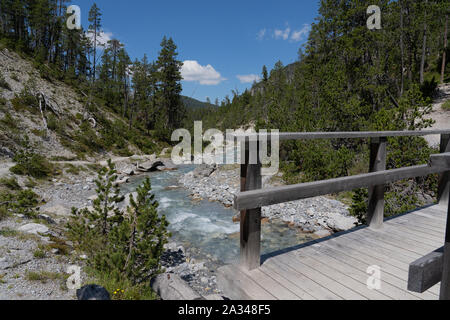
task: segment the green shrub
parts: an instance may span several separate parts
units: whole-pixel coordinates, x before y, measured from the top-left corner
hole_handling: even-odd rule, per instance
[[[450,111],[450,100],[448,100],[442,105],[442,109],[446,111]]]
[[[9,218],[9,213],[7,208],[8,207],[4,205],[0,205],[0,221],[1,221],[7,218],[8,216]]]
[[[39,249],[35,251],[34,250],[33,256],[38,259],[43,259],[47,256],[46,255],[45,251],[44,251],[40,249]]]
[[[438,81],[437,81],[435,76],[433,76],[433,78],[429,80],[425,80],[422,86],[421,85],[421,90],[425,98],[433,98],[438,86]]]
[[[36,208],[39,203],[39,197],[32,190],[26,189],[27,190],[13,191],[0,191],[0,206],[4,208],[2,209],[7,212],[12,212],[18,214],[22,214],[30,218],[34,218],[36,215]]]
[[[35,113],[39,112],[39,102],[38,98],[33,95],[27,88],[24,88],[20,94],[15,96],[16,97],[11,100],[11,102],[15,110],[19,112],[22,111],[27,110],[32,112]]]
[[[11,88],[9,84],[0,73],[0,88],[5,88],[3,89],[11,90]]]
[[[95,278],[95,282],[99,285],[103,286],[107,291],[111,293],[111,299],[114,300],[134,301],[157,300],[158,298],[157,296],[153,291],[150,286],[149,282],[138,284],[133,283],[129,280],[125,278],[118,279],[109,275],[104,273],[100,273],[92,269],[87,271],[92,273]]]
[[[7,105],[7,100],[5,98],[1,97],[0,98],[0,110],[8,110],[6,109]]]
[[[52,164],[43,156],[35,153],[31,150],[28,136],[26,136],[23,145],[23,150],[17,153],[13,160],[14,160],[17,164],[9,170],[13,173],[20,175],[26,175],[30,176],[34,178],[44,178],[50,176],[54,171]]]
[[[0,120],[0,122],[6,126],[7,128],[12,129],[16,129],[18,128],[16,120],[14,119],[10,113],[6,112],[4,118]]]
[[[358,189],[354,191],[353,199],[352,197],[353,202],[350,208],[350,214],[358,220],[358,223],[362,225],[366,223],[366,215],[368,211],[368,190],[366,189]]]
[[[67,275],[60,273],[44,271],[38,272],[34,272],[28,271],[26,274],[26,279],[29,281],[39,281],[42,283],[46,283],[49,281],[63,280],[62,281],[66,280],[67,276]]]
[[[20,184],[19,186],[17,179],[13,177],[9,178],[0,178],[0,186],[3,186],[11,190],[16,190],[14,191],[21,190]]]

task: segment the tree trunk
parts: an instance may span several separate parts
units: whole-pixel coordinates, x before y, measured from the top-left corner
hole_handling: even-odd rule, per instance
[[[400,24],[401,32],[400,39],[401,59],[401,83],[400,96],[403,96],[404,88],[404,74],[405,68],[404,49],[404,16],[403,1],[400,1],[401,10],[400,19]]]
[[[448,43],[447,36],[448,38],[448,15],[446,15],[445,25],[444,30],[444,49],[442,59],[441,78],[441,83],[444,83],[445,72],[446,66],[446,55]]]
[[[97,17],[95,17],[94,30],[94,46],[93,48],[94,52],[93,63],[94,61],[93,70],[93,75],[92,79],[93,83],[95,81],[96,73],[96,57],[97,39]]]
[[[427,8],[428,0],[425,1],[424,18],[424,29],[423,38],[422,55],[420,67],[420,84],[423,84],[424,82],[424,71],[426,58],[427,38]]]

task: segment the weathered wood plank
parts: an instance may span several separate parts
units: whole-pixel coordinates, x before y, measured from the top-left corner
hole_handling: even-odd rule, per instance
[[[408,286],[408,290],[419,293],[423,293],[441,281],[442,277],[443,263],[443,247],[413,262],[410,266],[409,273]]]
[[[362,246],[367,249],[372,248],[372,250],[376,251],[386,256],[390,259],[395,259],[405,264],[406,269],[408,268],[410,263],[421,256],[421,254],[406,249],[407,245],[403,244],[402,243],[402,247],[398,247],[394,244],[392,244],[385,240],[382,239],[384,235],[376,236],[370,235],[367,233],[362,234],[351,234],[347,235],[342,239],[348,240],[352,240],[356,242]]]
[[[440,244],[441,246],[444,237],[442,232],[444,230],[439,231],[435,230],[431,230],[424,227],[417,226],[412,223],[408,224],[395,222],[392,222],[390,225],[392,228],[403,233],[418,237],[423,243],[424,239],[428,244],[435,243],[435,246]]]
[[[441,232],[441,234],[444,227],[441,221],[440,221],[436,219],[428,214],[414,214],[412,213],[405,216],[401,216],[394,219],[401,223],[414,223],[423,225],[425,227],[432,229],[437,229],[437,231]],[[388,224],[391,220],[391,219],[387,221]]]
[[[219,287],[227,294],[229,298],[236,300],[276,300],[276,298],[265,289],[245,274],[237,267],[228,265],[218,269],[218,274],[217,279]]]
[[[293,292],[258,269],[256,269],[251,271],[241,270],[261,286],[265,288],[270,288],[270,293],[276,298],[280,300],[301,300],[301,297],[297,295]]]
[[[418,237],[411,233],[406,233],[394,228],[389,225],[384,227],[387,228],[388,234],[373,234],[368,231],[367,236],[377,238],[389,243],[397,246],[401,243],[405,244],[404,246],[400,245],[399,247],[405,250],[411,250],[417,254],[423,254],[424,252],[428,252],[432,250],[436,247],[436,243],[434,242],[431,243],[427,241],[423,241]]]
[[[365,298],[371,300],[388,300],[393,298],[378,291],[370,290],[367,286],[366,281],[368,276],[366,275],[361,276],[357,270],[348,266],[344,266],[334,259],[332,259],[325,255],[320,255],[319,259],[317,253],[308,255],[308,251],[312,250],[309,248],[305,248],[290,254],[300,259],[304,265],[308,266],[331,278],[335,281],[348,288]]]
[[[409,265],[414,259],[402,256],[399,256],[387,249],[376,246],[371,243],[363,242],[364,236],[359,236],[356,240],[348,237],[344,238],[345,237],[339,237],[339,243],[356,251],[363,252],[370,256],[374,258],[382,261],[386,264],[389,264],[407,272]]]
[[[268,189],[243,192],[235,195],[234,206],[236,210],[242,210],[252,208],[257,208],[287,202],[346,191],[366,187],[370,187],[396,181],[442,172],[442,168],[435,168],[428,165],[420,165],[411,167],[391,170],[353,176],[323,181],[314,182]]]
[[[264,265],[258,269],[268,277],[272,278],[272,279],[291,291],[302,300],[318,300],[316,298],[304,290],[305,288],[305,283],[301,283],[299,286],[295,285],[293,280],[288,277],[286,279],[282,274],[286,275],[290,273],[283,272],[280,268],[275,271],[268,267]],[[298,280],[295,277],[294,280]]]
[[[392,284],[405,291],[407,291],[407,284],[408,276],[407,271],[399,268],[367,254],[363,251],[356,251],[341,244],[335,240],[328,240],[319,245],[328,248],[334,252],[340,257],[349,263],[355,261],[359,261],[362,265],[364,272],[370,266],[376,265],[381,267],[385,281],[388,281]],[[429,292],[422,294],[423,298],[437,300],[439,292],[436,288],[432,288]]]
[[[412,212],[411,215],[415,215],[428,218],[428,219],[437,221],[438,222],[444,222],[445,224],[445,218],[443,218],[443,216],[442,211],[440,211],[436,210],[437,206],[432,207],[434,208],[428,208],[428,210],[426,211]]]
[[[315,282],[331,291],[335,294],[341,297],[346,300],[368,300],[364,297],[351,289],[344,286],[338,282],[332,277],[337,275],[332,275],[328,276],[304,264],[301,259],[293,257],[294,256],[284,254],[277,257],[277,261],[288,265],[299,273],[303,274]]]
[[[382,228],[384,219],[384,210],[385,202],[384,200],[385,184],[380,184],[369,188],[369,200],[367,216],[367,225],[374,229],[378,229]],[[371,140],[370,149],[370,160],[369,173],[386,171],[387,142],[387,138],[375,138]]]
[[[415,237],[417,237],[421,240],[425,239],[430,241],[430,245],[432,241],[433,242],[437,242],[442,245],[442,242],[444,238],[443,232],[443,228],[439,231],[427,229],[413,224],[406,224],[394,221],[389,221],[389,225],[391,229],[396,230],[404,234],[409,234]]]
[[[379,266],[382,268],[383,292],[381,293],[388,295],[394,299],[416,299],[437,300],[438,296],[435,294],[430,293],[426,294],[422,294],[406,291],[406,285],[405,281],[393,275],[383,268],[383,266]],[[348,255],[345,252],[337,250],[324,243],[311,246],[311,250],[325,254],[339,262],[340,264],[333,262],[329,266],[336,267],[340,267],[340,265],[345,265],[360,271],[360,276],[367,280],[367,269],[374,264],[359,256],[358,259]]]
[[[398,288],[390,284],[384,272],[382,274],[382,286],[380,290],[371,290],[367,288],[367,281],[369,276],[367,270],[370,265],[365,265],[365,268],[359,268],[355,265],[339,259],[335,253],[328,249],[312,246],[293,252],[300,257],[306,255],[311,258],[328,266],[328,268],[335,269],[345,275],[355,280],[359,283],[360,291],[361,294],[372,300],[403,299],[414,299],[421,300],[423,297],[413,295],[403,289]],[[341,283],[345,285],[347,283],[343,282]],[[436,299],[437,295],[432,298]]]
[[[286,279],[306,291],[316,299],[323,300],[344,300],[342,298],[331,291],[327,288],[320,285],[303,274],[298,272],[290,266],[281,262],[276,259],[271,259],[262,266],[263,270],[268,269],[281,275]]]

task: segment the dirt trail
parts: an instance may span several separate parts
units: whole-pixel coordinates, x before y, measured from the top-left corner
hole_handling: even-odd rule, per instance
[[[442,105],[447,101],[450,100],[450,84],[439,86],[439,95],[433,104],[433,111],[429,117],[436,121],[436,122],[431,129],[439,130],[446,129],[450,129],[450,111],[446,111],[442,109]],[[426,139],[431,146],[440,146],[440,136],[427,136]]]

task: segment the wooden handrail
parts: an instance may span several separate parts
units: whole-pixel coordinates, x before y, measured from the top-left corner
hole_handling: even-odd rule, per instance
[[[417,136],[415,137],[434,135],[450,135],[450,128],[445,130],[432,130],[410,131],[374,131],[368,132],[364,131],[358,132],[308,132],[286,133],[259,133],[237,134],[232,135],[238,138],[252,138],[261,137],[266,138],[269,140],[273,137],[278,137],[280,141],[293,140],[304,140],[327,139],[349,139],[372,138],[399,137],[410,137]]]
[[[401,180],[430,175],[431,174],[441,173],[450,170],[450,164],[444,165],[423,165],[383,171],[328,180],[299,184],[274,188],[249,191],[236,194],[234,200],[234,208],[237,210],[244,210],[251,209],[310,198],[325,195],[367,187],[371,187]]]

